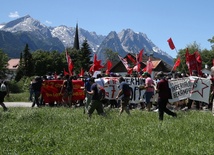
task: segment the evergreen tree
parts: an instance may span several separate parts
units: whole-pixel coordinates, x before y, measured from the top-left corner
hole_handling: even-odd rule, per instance
[[[84,71],[88,71],[89,70],[91,65],[93,62],[91,61],[92,53],[92,52],[88,43],[86,39],[85,39],[83,43],[82,42],[82,46],[80,52],[79,59],[81,60],[80,63],[80,68],[83,68]]]
[[[24,75],[29,77],[33,75],[34,73],[33,74],[33,69],[32,69],[34,62],[33,64],[32,53],[31,55],[29,48],[27,43],[23,52],[23,69]]]
[[[0,78],[4,78],[7,76],[5,74],[7,70],[7,65],[9,64],[7,64],[9,59],[7,55],[8,54],[5,54],[1,49],[0,51]]]

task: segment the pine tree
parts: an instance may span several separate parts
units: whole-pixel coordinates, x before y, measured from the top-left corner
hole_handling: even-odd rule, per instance
[[[82,42],[82,46],[80,52],[79,59],[81,60],[80,63],[80,67],[83,68],[84,71],[88,71],[89,70],[91,65],[93,62],[91,61],[92,53],[92,52],[88,43],[86,39],[85,39],[83,43]]]
[[[33,68],[32,70],[33,63],[32,54],[31,54],[27,43],[23,52],[23,69],[24,75],[29,77],[33,75]]]

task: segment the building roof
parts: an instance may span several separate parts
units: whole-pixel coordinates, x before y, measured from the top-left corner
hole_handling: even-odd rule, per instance
[[[20,61],[20,59],[11,59],[8,61],[8,66],[6,67],[10,70],[17,69]]]

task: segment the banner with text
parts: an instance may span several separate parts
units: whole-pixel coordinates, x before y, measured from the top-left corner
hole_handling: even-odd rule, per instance
[[[60,94],[61,87],[63,82],[63,80],[47,80],[43,82],[41,90],[41,93],[45,102],[46,103],[50,103],[55,101],[57,102],[61,102],[62,100],[62,94]],[[83,100],[85,99],[85,95],[83,90],[81,89],[80,88],[84,86],[84,82],[81,80],[72,80],[73,86],[73,93],[72,100]]]
[[[201,101],[202,102],[209,103],[210,87],[211,83],[210,79],[203,78],[199,77],[191,76],[189,77],[172,80],[169,81],[169,86],[171,90],[172,98],[173,99],[169,99],[169,101],[170,103],[177,102],[177,101],[189,98],[193,100]]]

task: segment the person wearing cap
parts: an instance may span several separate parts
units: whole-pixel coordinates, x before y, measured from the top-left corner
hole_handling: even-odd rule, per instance
[[[91,116],[93,113],[95,109],[99,115],[101,115],[105,116],[105,115],[102,104],[100,101],[98,93],[98,87],[96,82],[95,84],[95,77],[94,79],[93,77],[89,79],[89,81],[91,85],[91,90],[86,92],[87,93],[90,95],[91,95],[91,101],[88,108],[88,115],[90,119],[91,117]]]
[[[157,84],[156,90],[158,94],[158,108],[159,116],[159,120],[163,121],[164,113],[164,112],[174,117],[177,117],[177,114],[171,111],[166,107],[168,102],[168,99],[172,98],[171,97],[171,91],[168,85],[168,81],[163,72],[160,72],[156,75],[158,76],[160,80]]]
[[[144,98],[145,96],[146,106],[147,110],[150,111],[152,106],[151,99],[153,97],[154,93],[154,82],[151,77],[151,76],[148,72],[144,72],[142,76],[145,78],[145,84],[143,88],[144,90],[145,88]]]

